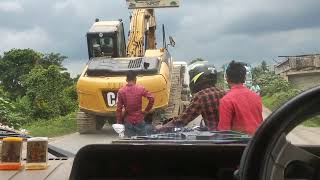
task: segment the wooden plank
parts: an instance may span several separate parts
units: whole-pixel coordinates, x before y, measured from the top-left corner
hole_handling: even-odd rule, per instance
[[[68,180],[70,175],[73,163],[73,160],[67,160],[69,161],[64,161],[62,165],[60,166],[48,176],[46,180],[57,180],[57,176],[59,180]]]
[[[12,180],[26,180],[30,179],[35,180],[44,180],[52,171],[56,169],[56,167],[61,165],[62,162],[60,161],[50,161],[48,169],[44,170],[24,170],[17,174]]]
[[[74,159],[70,159],[68,160],[55,160],[49,161],[49,165],[48,169],[44,170],[27,170],[23,169],[19,171],[0,171],[0,179],[23,180],[29,180],[27,179],[34,180],[44,180],[48,179],[55,180],[63,180],[68,179],[71,171],[73,160]]]
[[[11,178],[20,172],[18,171],[0,171],[0,179],[3,180],[7,180]]]

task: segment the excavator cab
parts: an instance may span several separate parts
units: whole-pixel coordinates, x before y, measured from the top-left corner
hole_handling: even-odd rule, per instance
[[[126,55],[126,45],[124,31],[123,24],[121,20],[117,21],[102,21],[96,20],[96,21],[90,29],[88,33],[87,34],[87,40],[89,59],[97,57],[110,57],[114,58],[119,57],[125,57]]]

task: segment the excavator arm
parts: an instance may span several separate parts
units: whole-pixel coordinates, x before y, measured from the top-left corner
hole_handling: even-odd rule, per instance
[[[131,17],[129,37],[127,47],[127,57],[144,57],[145,50],[152,49],[156,49],[156,37],[155,33],[156,29],[156,20],[154,10],[154,8],[162,8],[175,7],[179,7],[180,0],[126,0],[129,9],[134,9]]]
[[[130,25],[130,30],[127,48],[127,53],[128,57],[140,57],[144,56],[145,50],[146,49],[156,49],[156,38],[155,34],[156,28],[156,21],[153,9],[134,9],[132,15]]]

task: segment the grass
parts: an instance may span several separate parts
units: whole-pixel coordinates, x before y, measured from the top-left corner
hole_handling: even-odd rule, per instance
[[[264,106],[271,110],[271,101],[269,96],[263,96],[262,98],[263,104]]]
[[[273,105],[275,101],[275,98],[272,96],[263,96],[262,99],[264,106],[271,110],[272,111],[276,110],[275,109],[274,105]]]
[[[64,135],[76,132],[76,126],[75,113],[72,113],[66,116],[56,118],[51,120],[43,121],[39,121],[31,123],[21,128],[27,129],[30,133],[31,136],[37,136],[52,137]]]
[[[263,96],[262,98],[264,106],[271,110],[272,111],[276,110],[276,107],[274,105],[277,100],[274,96]],[[306,120],[303,124],[302,122],[303,126],[312,127],[320,127],[320,116],[317,116],[312,118],[308,120]]]
[[[317,117],[314,117],[304,122],[303,125],[309,127],[320,127],[320,116],[315,116]]]

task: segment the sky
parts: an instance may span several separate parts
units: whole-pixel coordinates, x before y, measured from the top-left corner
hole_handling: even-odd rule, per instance
[[[169,49],[174,60],[181,61],[188,61],[200,57],[219,67],[233,60],[242,61],[256,65],[264,60],[271,64],[281,60],[277,56],[284,55],[293,55],[315,53],[320,53],[320,0],[205,0],[181,0],[180,8],[156,9],[156,14],[158,25],[158,44],[161,45],[160,32],[162,23],[166,25],[166,34],[174,37],[177,46]],[[103,20],[112,20],[123,19],[127,35],[130,11],[126,7],[125,0],[0,0],[0,54],[13,48],[31,48],[44,53],[56,52],[68,56],[64,64],[73,76],[80,73],[88,60],[86,40],[85,34],[93,23],[95,18]]]

